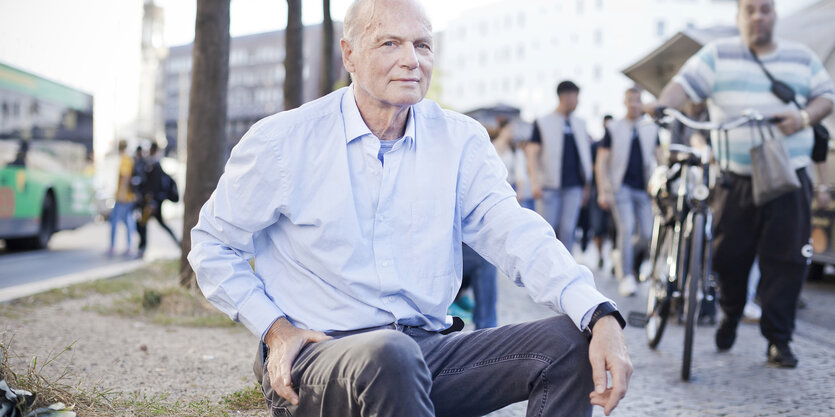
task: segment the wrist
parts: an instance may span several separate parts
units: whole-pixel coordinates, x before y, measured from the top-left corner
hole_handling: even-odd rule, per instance
[[[626,327],[626,322],[621,314],[612,302],[605,302],[598,305],[592,314],[586,329],[590,336],[593,333],[594,329],[601,321],[606,322],[610,321],[607,319],[612,319],[622,328]]]
[[[811,124],[810,116],[808,112],[804,109],[802,109],[798,112],[800,113],[802,129],[804,129],[808,128]]]

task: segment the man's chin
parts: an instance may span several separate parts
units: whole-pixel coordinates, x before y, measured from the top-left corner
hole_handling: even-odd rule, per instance
[[[409,92],[411,93],[401,94],[393,100],[391,102],[396,105],[401,106],[410,106],[418,103],[425,97],[425,93],[417,92]]]
[[[770,45],[772,42],[772,38],[774,38],[770,35],[761,34],[763,35],[754,35],[750,38],[752,39],[751,44],[754,46],[758,46],[758,47]]]

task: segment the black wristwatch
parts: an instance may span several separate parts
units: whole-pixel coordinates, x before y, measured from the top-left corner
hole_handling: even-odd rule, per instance
[[[608,302],[604,302],[599,305],[593,312],[590,320],[588,325],[586,329],[590,337],[591,332],[597,321],[603,317],[611,315],[617,320],[622,329],[626,327],[626,322],[621,314],[612,303]]]

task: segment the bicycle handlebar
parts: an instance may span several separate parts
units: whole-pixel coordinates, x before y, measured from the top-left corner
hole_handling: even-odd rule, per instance
[[[656,118],[656,123],[667,123],[673,120],[677,120],[688,127],[699,130],[708,130],[712,131],[729,130],[743,126],[750,122],[780,123],[780,118],[766,118],[758,112],[750,109],[744,111],[742,116],[738,118],[721,123],[705,122],[694,120],[688,117],[677,110],[670,108],[664,108],[663,113],[664,117]]]

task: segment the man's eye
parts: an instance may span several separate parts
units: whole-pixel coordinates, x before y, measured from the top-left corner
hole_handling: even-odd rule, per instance
[[[418,43],[416,46],[419,48],[430,50],[431,50],[431,46],[425,43]]]
[[[388,41],[383,43],[383,46],[393,46],[395,45],[394,41]]]

